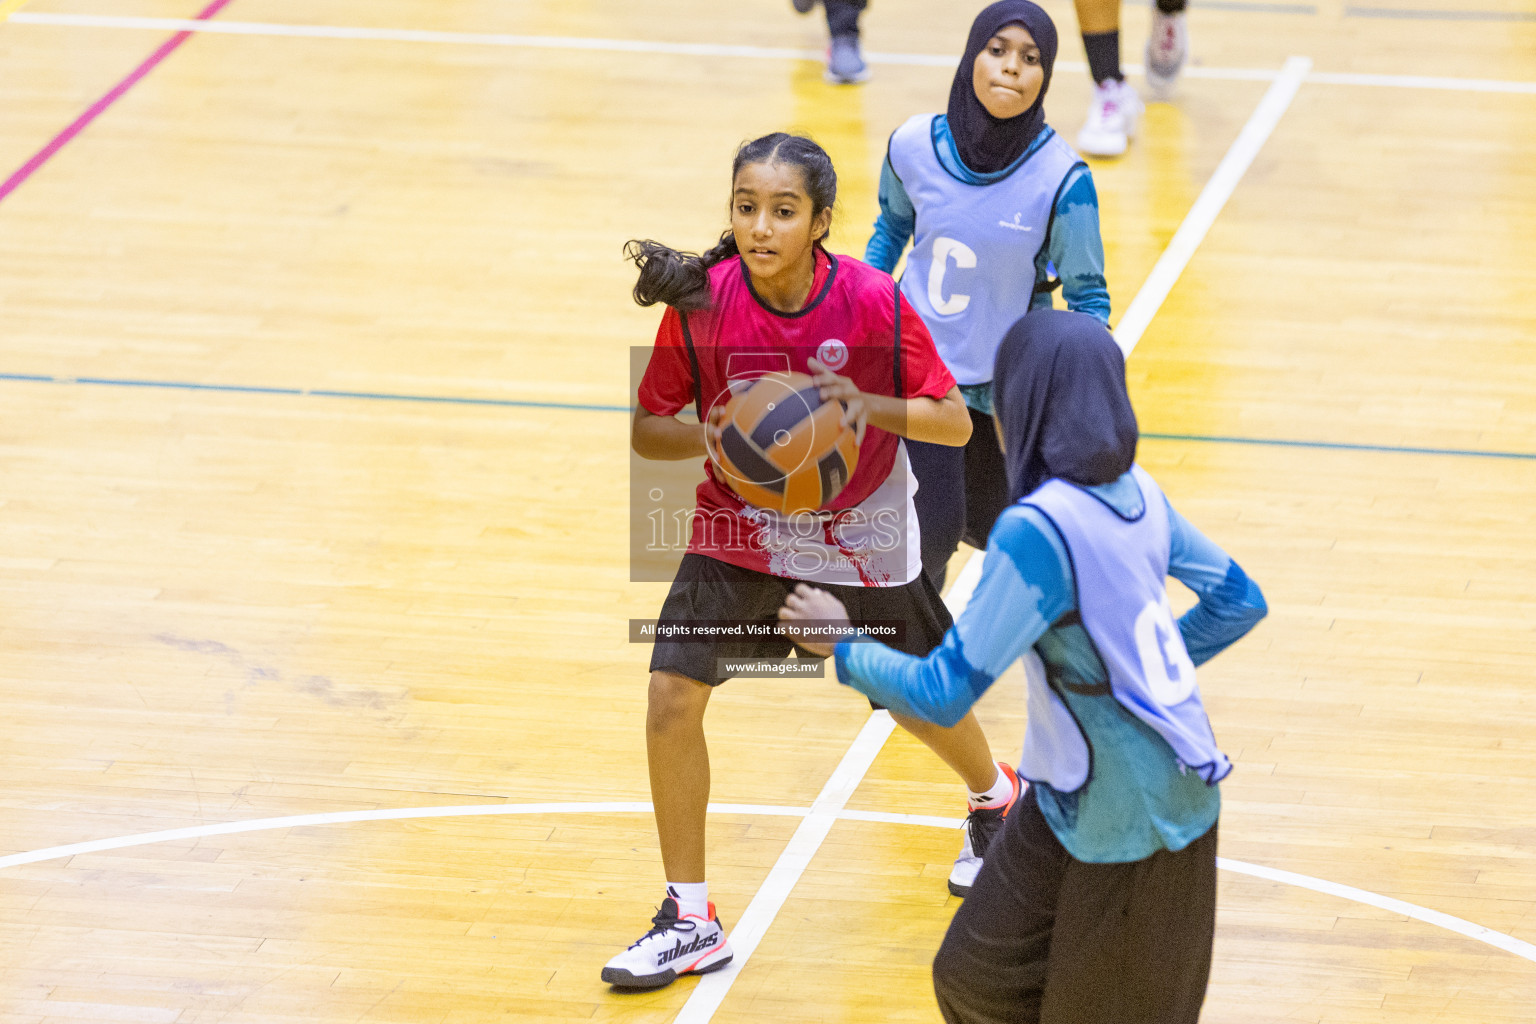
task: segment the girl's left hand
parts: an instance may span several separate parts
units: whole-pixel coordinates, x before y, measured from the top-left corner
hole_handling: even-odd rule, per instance
[[[819,624],[845,627],[841,632],[845,635],[852,634],[852,629],[845,606],[835,597],[826,591],[801,583],[788,595],[777,615],[781,622],[792,623],[813,621]],[[839,636],[828,641],[794,640],[798,645],[813,654],[822,657],[832,657]]]
[[[812,358],[806,362],[814,374],[812,382],[820,386],[819,394],[822,401],[836,400],[844,404],[845,410],[842,423],[854,430],[856,443],[862,445],[867,425],[868,411],[864,396],[855,383],[849,378],[837,375],[819,360]]]

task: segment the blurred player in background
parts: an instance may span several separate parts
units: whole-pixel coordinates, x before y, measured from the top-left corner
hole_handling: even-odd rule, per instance
[[[868,80],[869,70],[861,50],[859,20],[868,0],[791,0],[794,11],[807,15],[819,1],[823,4],[830,37],[824,76],[831,84],[854,84]]]
[[[1125,81],[1120,64],[1120,0],[1075,0],[1080,30],[1095,87],[1086,120],[1077,137],[1077,149],[1092,156],[1111,157],[1123,154],[1134,136],[1144,105],[1133,87]],[[1145,77],[1153,98],[1166,99],[1171,95],[1188,54],[1188,33],[1185,14],[1187,0],[1156,0],[1151,30],[1145,52]]]

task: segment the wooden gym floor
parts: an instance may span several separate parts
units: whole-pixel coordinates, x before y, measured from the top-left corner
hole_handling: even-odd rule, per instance
[[[638,235],[698,248],[722,228],[729,156],[739,140],[782,127],[807,128],[830,148],[844,183],[834,248],[861,254],[886,136],[908,114],[941,108],[974,4],[876,0],[865,19],[873,81],[839,89],[820,82],[821,25],[776,0],[232,0],[4,0],[0,9],[0,294],[0,1022],[937,1021],[926,967],[956,905],[944,892],[962,794],[934,758],[830,681],[736,681],[718,693],[708,720],[715,775],[711,892],[751,956],[742,969],[639,997],[610,993],[597,970],[645,927],[661,883],[642,749],[646,647],[626,642],[626,620],[654,615],[665,585],[629,582],[626,484],[630,346],[648,346],[657,314],[632,306],[619,244]],[[1201,672],[1217,731],[1238,767],[1223,789],[1221,906],[1208,1023],[1489,1024],[1536,1021],[1536,187],[1536,9],[1529,0],[1323,0],[1316,3],[1193,2],[1194,71],[1122,161],[1095,163],[1116,318],[1143,294],[1130,373],[1144,431],[1142,459],[1178,505],[1262,583],[1273,611],[1257,632]],[[1047,113],[1070,140],[1089,94],[1069,6],[1051,2],[1064,41]],[[1019,681],[1008,677],[980,708],[996,750],[1015,753],[1022,728]],[[1125,8],[1124,59],[1139,62],[1149,9]],[[1210,222],[1175,245],[1161,291],[1148,277],[1178,227]]]

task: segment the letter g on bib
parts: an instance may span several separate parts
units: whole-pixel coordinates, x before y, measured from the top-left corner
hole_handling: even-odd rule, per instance
[[[1146,604],[1135,620],[1134,638],[1146,682],[1153,696],[1165,706],[1177,705],[1189,697],[1195,688],[1195,671],[1165,598]]]

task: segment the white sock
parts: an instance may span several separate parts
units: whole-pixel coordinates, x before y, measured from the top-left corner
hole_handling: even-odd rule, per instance
[[[708,920],[708,882],[694,883],[678,883],[668,882],[667,887],[667,895],[677,901],[680,916],[693,915]]]
[[[997,776],[990,788],[980,793],[968,789],[969,807],[973,809],[997,807],[1005,805],[1013,796],[1013,784],[999,763],[997,770]]]

